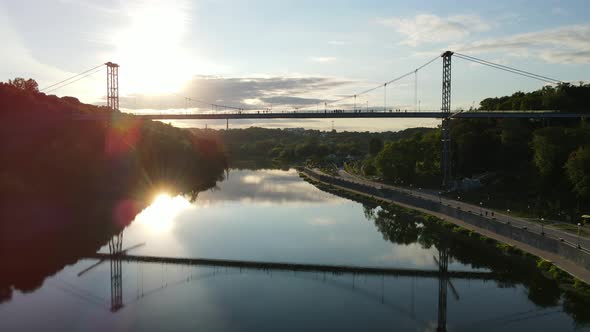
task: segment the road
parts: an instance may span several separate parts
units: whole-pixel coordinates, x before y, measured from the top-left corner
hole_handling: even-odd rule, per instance
[[[542,231],[545,236],[553,238],[560,239],[574,246],[580,245],[584,250],[590,252],[590,239],[584,238],[568,232],[548,226],[542,228],[540,224],[506,214],[500,213],[486,209],[485,208],[458,200],[449,199],[427,190],[423,190],[418,188],[412,189],[375,182],[349,173],[344,170],[339,170],[339,176],[349,181],[360,183],[378,188],[386,188],[431,201],[440,203],[466,211],[470,211],[477,214],[478,213],[487,218],[496,222],[509,223],[517,227],[524,228],[531,232],[541,234]]]

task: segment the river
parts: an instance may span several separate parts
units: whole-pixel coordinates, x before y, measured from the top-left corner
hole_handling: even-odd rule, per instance
[[[536,272],[502,268],[510,264],[482,249],[460,254],[466,248],[450,241],[447,248],[421,224],[403,220],[379,207],[369,206],[322,191],[302,180],[294,170],[231,170],[226,179],[215,188],[201,193],[194,199],[166,192],[156,193],[151,204],[140,212],[116,239],[123,250],[129,247],[128,255],[170,257],[394,268],[407,271],[421,270],[438,272],[448,264],[448,271],[463,271],[467,277],[443,279],[430,275],[390,275],[261,269],[107,260],[99,264],[96,258],[80,257],[59,271],[46,274],[40,285],[22,291],[15,286],[0,304],[0,330],[173,330],[258,331],[309,330],[434,331],[441,327],[451,331],[493,330],[502,331],[556,331],[587,330],[588,317],[566,298],[553,282],[546,280]],[[490,280],[481,277],[482,273],[501,270],[501,277]],[[109,253],[108,242],[98,252]]]

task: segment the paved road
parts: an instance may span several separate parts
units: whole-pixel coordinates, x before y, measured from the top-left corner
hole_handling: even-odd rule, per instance
[[[513,225],[523,228],[526,227],[529,231],[540,234],[543,231],[546,236],[558,239],[562,239],[567,242],[575,246],[579,244],[585,250],[590,249],[590,239],[584,238],[580,238],[576,235],[565,231],[548,226],[541,227],[541,225],[527,220],[485,209],[485,208],[457,200],[448,199],[426,190],[416,189],[411,189],[395,186],[383,184],[365,179],[361,177],[353,175],[343,170],[339,170],[340,177],[350,181],[364,184],[379,188],[386,188],[424,199],[436,202],[461,209],[465,211],[471,211],[474,213],[481,213],[484,217],[486,212],[488,213],[488,219],[500,222],[509,222]]]

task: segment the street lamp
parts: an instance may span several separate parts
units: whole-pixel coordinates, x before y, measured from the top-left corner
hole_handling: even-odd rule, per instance
[[[578,244],[577,245],[578,249],[582,248],[581,247],[580,242],[580,229],[581,223],[577,223],[578,228],[577,231]]]
[[[544,218],[539,219],[541,220],[541,235],[542,235],[546,234],[544,232]]]
[[[580,228],[581,224],[579,222],[578,225],[578,248],[581,248],[580,243]],[[587,224],[587,222],[590,217],[590,215],[586,215],[586,214],[581,216],[584,221],[584,224]]]
[[[479,202],[480,208],[480,216],[484,215],[483,214],[483,209],[482,208],[483,202]]]
[[[440,192],[438,192],[439,204],[442,204],[442,196],[441,198],[442,192],[438,191]]]

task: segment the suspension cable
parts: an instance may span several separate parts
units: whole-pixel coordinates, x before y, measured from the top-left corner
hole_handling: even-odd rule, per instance
[[[542,81],[548,83],[557,84],[562,82],[562,81],[541,75],[507,66],[495,63],[489,61],[466,55],[459,53],[454,53],[453,55],[461,59],[488,66],[497,69],[505,71],[526,77]]]
[[[184,98],[189,101],[209,106],[216,109],[216,110],[219,108],[236,110],[241,111],[246,110],[250,111],[255,110],[261,110],[266,108],[260,107],[261,108],[249,107],[240,107],[225,105],[208,102],[197,98],[188,97],[177,93],[171,93],[173,94],[180,97]]]
[[[407,77],[424,68],[440,58],[440,55],[437,56],[420,66],[407,73],[397,77],[393,79],[382,84],[380,84],[374,87],[352,95],[348,95],[334,101],[332,101],[332,104],[338,103],[345,100],[352,98],[354,95],[358,96],[363,95],[376,90],[382,87],[398,81]]]
[[[57,90],[74,83],[80,80],[97,73],[103,70],[101,69],[103,68],[95,68],[95,70],[86,74],[72,81],[70,81],[66,83],[59,86],[57,86],[44,92],[45,94],[50,93]],[[78,76],[80,75],[75,75]]]
[[[99,65],[87,70],[80,73],[72,76],[66,79],[61,81],[45,87],[45,88],[38,90],[41,92],[48,89],[61,84],[68,81],[92,71],[105,65],[103,64],[101,64]]]
[[[415,111],[418,111],[418,72],[417,70],[413,73],[415,73],[415,78],[414,76],[415,81],[414,88],[414,107]]]

